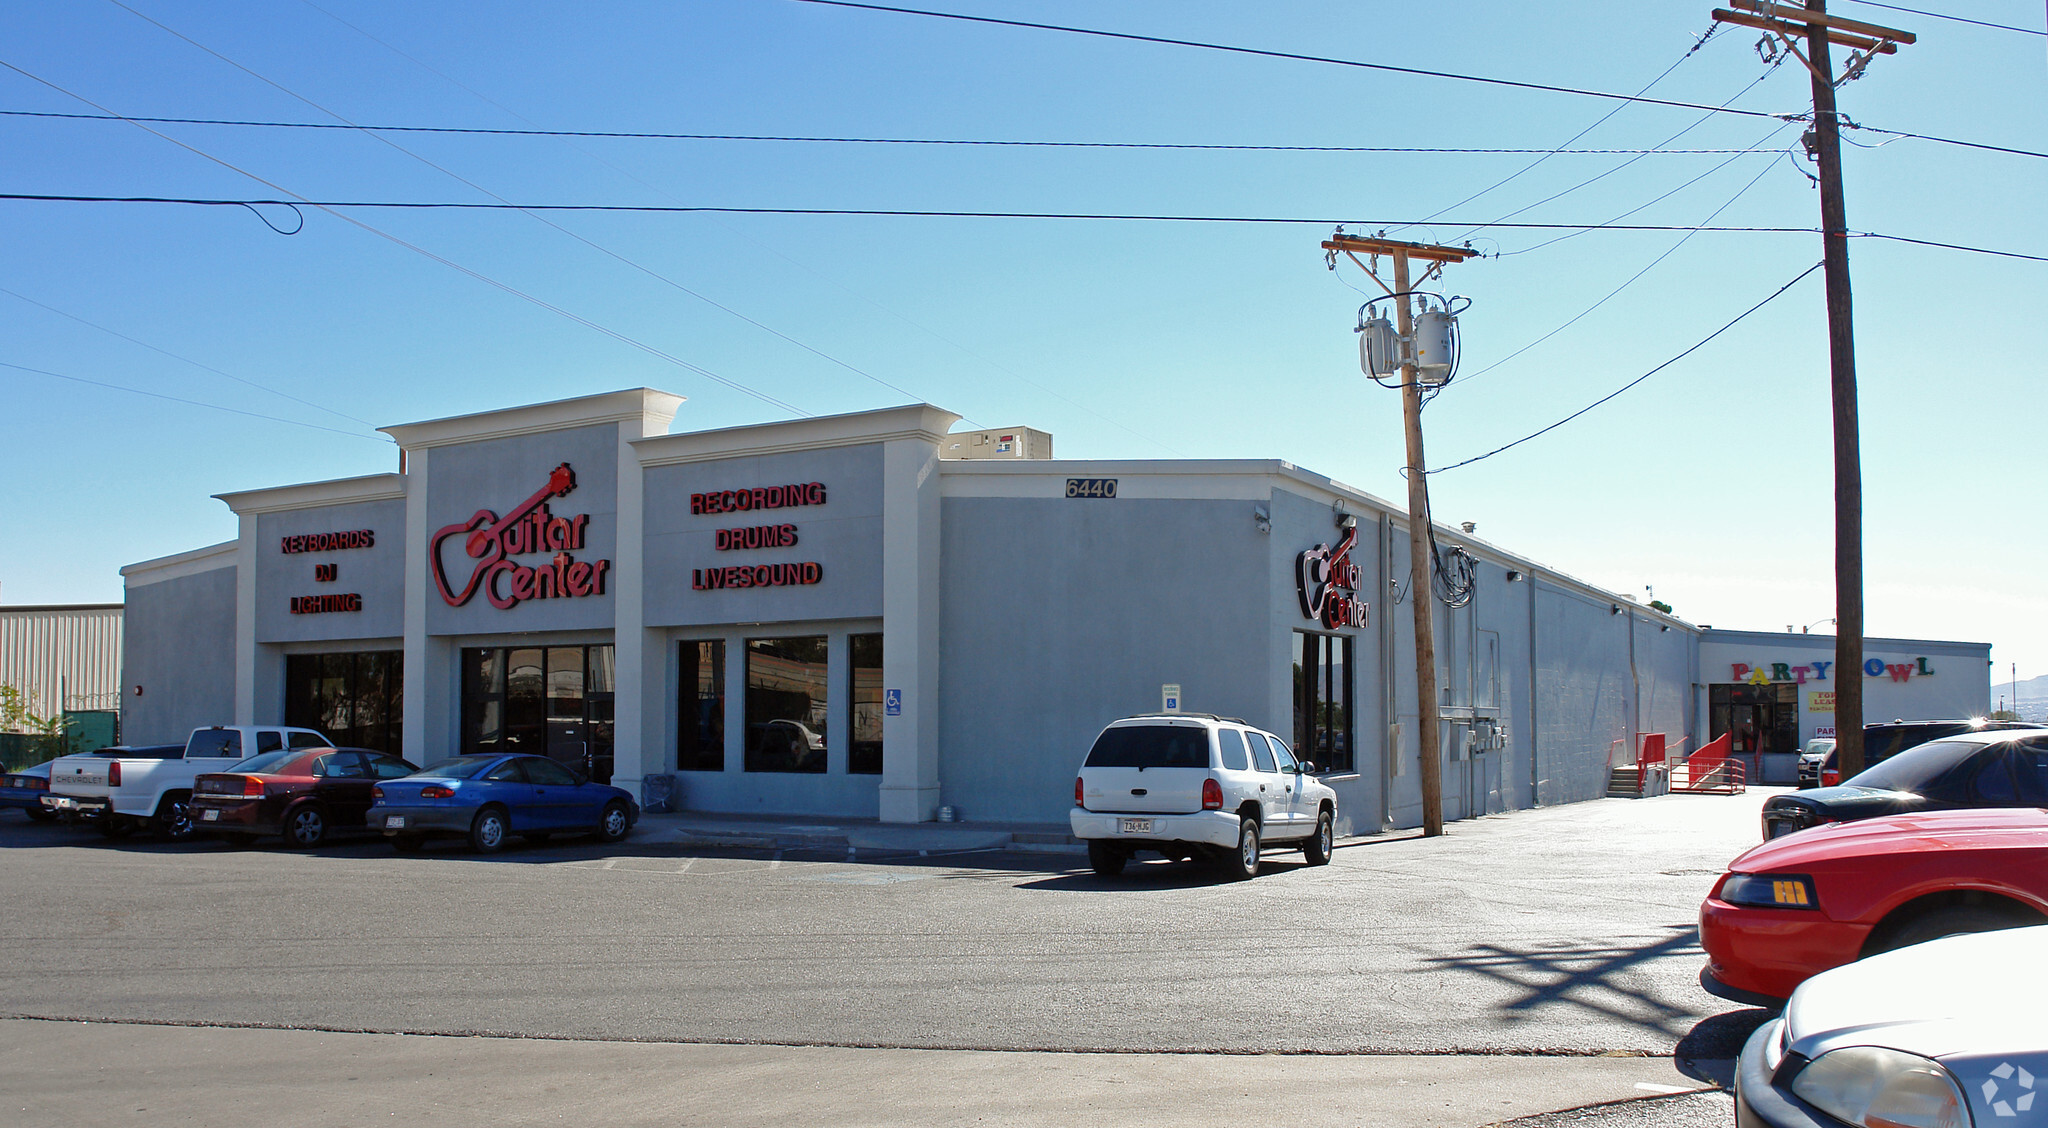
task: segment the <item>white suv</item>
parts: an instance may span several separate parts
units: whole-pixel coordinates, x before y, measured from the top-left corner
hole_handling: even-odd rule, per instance
[[[1336,809],[1336,793],[1309,774],[1315,765],[1296,761],[1286,743],[1273,734],[1238,721],[1199,713],[1134,716],[1113,722],[1097,737],[1077,777],[1070,821],[1073,836],[1088,842],[1091,865],[1098,874],[1116,876],[1136,850],[1153,850],[1178,861],[1204,855],[1217,861],[1234,879],[1256,876],[1261,847],[1282,843],[1302,849],[1310,865],[1325,865],[1331,856]]]

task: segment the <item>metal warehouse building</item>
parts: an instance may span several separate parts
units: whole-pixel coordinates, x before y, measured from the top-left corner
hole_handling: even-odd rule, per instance
[[[1407,516],[1386,502],[1280,460],[1054,461],[1050,436],[1027,429],[951,433],[958,416],[929,405],[670,435],[680,396],[639,389],[386,428],[404,451],[406,472],[219,495],[241,520],[238,540],[128,567],[124,722],[131,741],[176,739],[196,724],[266,721],[320,727],[340,743],[396,750],[420,764],[461,752],[514,748],[561,758],[599,778],[699,810],[928,821],[943,804],[974,820],[1062,820],[1079,760],[1103,723],[1165,705],[1241,718],[1292,738],[1340,795],[1345,833],[1421,823],[1412,641],[1404,602],[1432,592],[1407,576]],[[1712,633],[1442,527],[1437,542],[1470,585],[1462,604],[1438,611],[1447,818],[1603,795],[1611,750],[1653,731],[1693,747],[1745,724],[1786,673],[1795,742],[1821,723],[1820,636],[1740,635],[1715,652]],[[1917,713],[1982,712],[1988,701],[1988,645],[1896,641]]]

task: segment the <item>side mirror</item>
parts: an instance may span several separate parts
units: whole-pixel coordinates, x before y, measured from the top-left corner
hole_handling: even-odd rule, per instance
[[[1301,761],[1297,763],[1297,774],[1312,774],[1317,770],[1315,764],[1309,761]]]

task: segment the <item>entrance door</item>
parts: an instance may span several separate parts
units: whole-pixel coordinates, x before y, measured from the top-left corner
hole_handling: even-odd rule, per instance
[[[590,747],[588,734],[585,689],[585,647],[551,647],[546,651],[547,707],[547,755],[552,759],[586,775],[590,774]]]

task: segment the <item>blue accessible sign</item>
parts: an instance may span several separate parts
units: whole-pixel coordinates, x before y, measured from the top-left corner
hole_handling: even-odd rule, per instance
[[[899,716],[902,712],[902,691],[898,689],[885,689],[884,703],[885,707],[885,715],[892,716]]]

